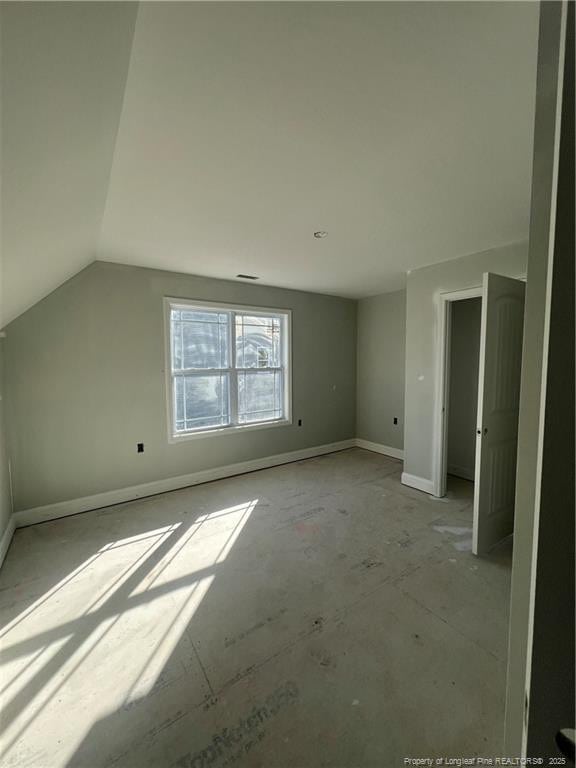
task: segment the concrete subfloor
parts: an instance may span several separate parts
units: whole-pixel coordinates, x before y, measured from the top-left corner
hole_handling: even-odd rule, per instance
[[[2,739],[2,766],[145,768],[149,767],[378,768],[403,765],[404,757],[499,755],[503,726],[507,619],[511,556],[509,547],[481,560],[471,554],[472,484],[451,479],[447,499],[437,500],[400,484],[401,462],[354,448],[347,451],[190,488],[18,530],[0,576]]]

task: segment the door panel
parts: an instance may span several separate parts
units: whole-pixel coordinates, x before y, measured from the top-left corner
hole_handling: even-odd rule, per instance
[[[476,463],[475,480],[473,548],[475,554],[484,554],[513,531],[518,420],[523,328],[525,282],[486,272],[483,279],[483,297],[481,330]]]

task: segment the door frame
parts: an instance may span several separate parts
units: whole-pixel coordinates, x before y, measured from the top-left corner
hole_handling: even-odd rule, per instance
[[[450,329],[452,302],[473,298],[479,298],[484,302],[484,293],[482,284],[473,287],[456,291],[447,291],[439,294],[439,314],[437,348],[438,354],[434,413],[435,417],[433,455],[433,495],[440,498],[446,494],[447,471],[447,432],[449,413],[448,397],[449,393],[450,351],[451,338]]]
[[[433,495],[438,498],[446,495],[447,463],[447,452],[448,400],[450,353],[450,332],[451,302],[473,298],[481,298],[483,309],[484,295],[483,283],[466,289],[451,291],[440,292],[438,296],[438,308],[437,365],[434,407],[433,477]],[[524,282],[528,280],[525,272],[520,275],[504,275]]]

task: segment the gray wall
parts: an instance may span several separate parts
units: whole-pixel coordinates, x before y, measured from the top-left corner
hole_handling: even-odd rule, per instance
[[[412,271],[407,279],[405,425],[404,434],[404,472],[432,482],[433,476],[434,415],[438,357],[438,333],[440,293],[481,286],[483,273],[488,271],[516,278],[525,274],[527,254],[527,242],[509,245]]]
[[[531,609],[533,603],[534,555],[537,539],[539,468],[539,435],[542,429],[542,371],[547,352],[546,321],[549,264],[552,257],[549,249],[551,227],[555,226],[551,216],[553,195],[557,124],[558,72],[561,31],[561,8],[558,2],[540,4],[540,26],[537,77],[529,256],[527,274],[524,335],[520,399],[513,558],[506,703],[505,752],[508,756],[520,756],[526,735],[526,704],[529,700]],[[550,637],[568,627],[571,622],[564,619],[561,626],[546,629]],[[563,538],[555,531],[556,541],[559,545]]]
[[[356,302],[333,297],[105,263],[95,262],[9,325],[6,330],[7,395],[10,401],[8,435],[13,477],[14,509],[20,510],[303,448],[355,437],[356,369]],[[164,360],[163,296],[168,296],[293,309],[293,425],[197,439],[170,445],[167,436]],[[145,453],[136,454],[136,442],[145,442]]]
[[[370,441],[399,449],[403,449],[404,409],[405,335],[406,323],[406,291],[398,291],[364,299],[358,301],[357,396],[357,437]],[[394,426],[393,417],[398,417],[398,424]]]
[[[4,349],[4,339],[0,338],[0,539],[2,538],[7,526],[12,512],[11,507],[10,487],[7,455],[6,446],[5,415],[5,402],[3,380],[4,367],[3,363]]]
[[[546,390],[542,443],[542,458],[534,607],[533,635],[529,703],[527,755],[541,755],[549,751],[558,728],[575,727],[575,467],[574,463],[575,447],[575,317],[574,294],[575,275],[574,112],[574,3],[569,3],[571,19],[565,57],[564,81],[555,240],[549,315],[549,339],[545,386]]]
[[[474,479],[476,445],[476,426],[478,387],[480,336],[480,327],[482,303],[480,297],[452,302],[448,426],[447,464],[449,473],[471,480]]]
[[[0,542],[5,532],[11,515],[11,501],[9,483],[9,476],[6,443],[5,416],[5,404],[3,378],[4,364],[4,339],[0,336]],[[4,310],[2,299],[3,291],[3,255],[0,242],[0,328],[3,328]],[[0,211],[2,210],[4,178],[0,184]],[[1,151],[3,143],[0,139],[0,167],[3,167],[3,158]],[[0,12],[0,33],[3,29],[3,17]],[[0,231],[2,228],[2,218],[0,214]],[[0,120],[0,134],[2,131],[2,124]],[[0,34],[0,40],[2,40],[2,34]]]
[[[568,31],[565,55],[556,226],[549,306],[549,339],[545,386],[545,406],[542,439],[542,457],[534,606],[533,635],[529,701],[527,755],[549,754],[558,728],[573,728],[575,723],[575,513],[575,314],[574,295],[575,273],[575,200],[574,177],[575,172],[574,87],[574,3],[570,3]]]
[[[574,727],[575,710],[574,561],[574,144],[574,5],[567,3],[571,17],[566,38],[563,87],[558,73],[563,34],[560,3],[541,3],[530,242],[520,406],[515,529],[509,640],[505,746],[507,755],[530,755],[558,755],[553,739],[558,728]],[[558,97],[562,98],[561,129],[558,133]],[[559,170],[556,187],[555,168]]]

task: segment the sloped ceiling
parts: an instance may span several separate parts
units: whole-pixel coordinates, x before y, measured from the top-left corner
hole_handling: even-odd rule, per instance
[[[5,319],[10,320],[95,258],[231,279],[238,273],[258,274],[262,283],[356,297],[402,287],[406,270],[527,238],[528,227],[538,14],[538,4],[530,2],[244,3],[13,3],[3,8],[3,238]],[[312,237],[316,230],[329,231],[322,241]]]
[[[4,324],[14,318],[94,259],[103,215],[137,11],[136,3],[8,2],[1,7],[2,159],[0,178],[2,185],[2,228],[1,249],[3,278],[2,315]]]

